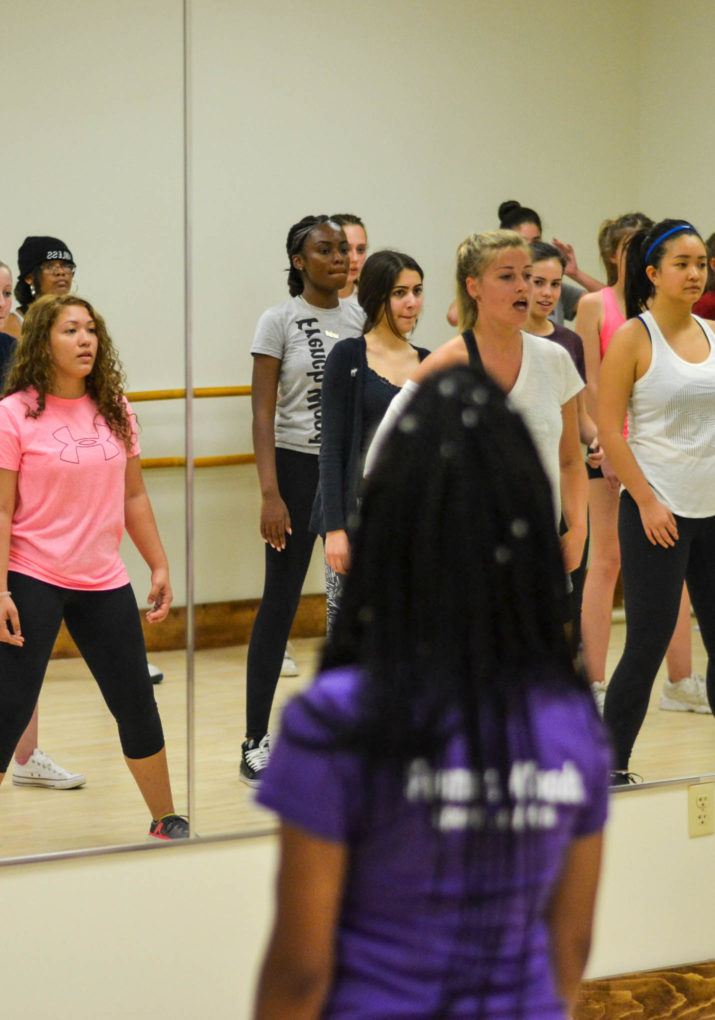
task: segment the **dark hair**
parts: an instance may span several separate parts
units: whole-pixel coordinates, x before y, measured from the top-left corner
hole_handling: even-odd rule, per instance
[[[715,233],[712,233],[705,242],[708,259],[708,275],[705,290],[708,291],[715,290],[715,272],[710,264],[710,260],[715,258]]]
[[[50,331],[64,308],[77,306],[85,309],[94,321],[97,340],[97,355],[90,374],[86,378],[86,391],[95,401],[110,430],[130,449],[132,444],[132,423],[123,397],[125,376],[104,320],[88,301],[75,295],[51,294],[39,297],[33,302],[23,321],[22,332],[4,388],[3,395],[24,391],[32,387],[37,391],[36,406],[28,407],[27,417],[37,418],[45,410],[47,393],[51,393],[54,373],[50,347]]]
[[[329,217],[331,221],[343,227],[347,225],[355,225],[359,226],[364,230],[367,238],[367,235],[365,225],[361,218],[355,214],[347,213],[343,213],[339,214],[334,214]]]
[[[625,293],[626,314],[628,318],[634,317],[647,308],[649,301],[655,296],[655,289],[646,272],[647,265],[658,266],[668,245],[675,237],[686,231],[700,237],[696,229],[687,221],[679,219],[666,219],[648,228],[642,228],[633,234],[628,244],[626,256]]]
[[[308,215],[292,226],[287,235],[286,248],[289,259],[288,278],[288,288],[291,296],[300,295],[304,289],[304,283],[301,271],[293,265],[292,257],[301,253],[305,242],[315,227],[325,223],[331,222],[331,218],[324,214],[319,215]]]
[[[499,222],[500,229],[514,229],[518,226],[525,223],[534,223],[542,233],[542,225],[541,220],[537,212],[530,208],[521,206],[520,203],[514,200],[508,200],[501,203],[498,210]]]
[[[534,263],[550,259],[555,259],[559,261],[564,271],[566,267],[566,259],[556,246],[540,240],[530,243],[532,258]]]
[[[362,268],[358,288],[358,301],[366,314],[363,332],[366,333],[373,329],[381,317],[383,310],[391,330],[397,336],[401,335],[394,322],[390,306],[390,294],[400,273],[405,269],[417,272],[422,280],[424,276],[422,268],[412,257],[401,252],[389,249],[376,252],[367,258]]]
[[[388,440],[365,486],[342,602],[322,660],[322,668],[354,663],[364,670],[362,714],[350,738],[369,760],[404,764],[416,757],[437,760],[447,740],[447,722],[456,714],[468,740],[473,766],[509,767],[506,716],[528,719],[527,689],[535,685],[553,683],[555,674],[568,685],[586,690],[586,681],[575,674],[564,635],[565,579],[557,534],[550,486],[525,424],[507,405],[503,392],[482,371],[461,367],[429,377],[421,386]],[[484,707],[496,724],[504,758],[496,763],[482,751]]]
[[[40,268],[36,266],[29,274],[32,278],[32,285],[28,284],[25,278],[21,276],[17,278],[14,289],[14,295],[18,305],[18,310],[24,315],[36,297],[40,295],[42,280],[42,272]]]
[[[648,229],[653,226],[653,221],[644,214],[637,212],[624,214],[616,218],[605,220],[600,227],[598,237],[598,244],[601,260],[606,271],[607,285],[612,286],[618,281],[618,269],[612,260],[615,255],[622,240],[642,228]]]

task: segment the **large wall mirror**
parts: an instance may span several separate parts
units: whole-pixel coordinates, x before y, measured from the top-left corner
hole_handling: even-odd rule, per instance
[[[250,342],[261,311],[287,298],[285,240],[289,226],[308,212],[359,212],[368,226],[370,247],[396,246],[416,256],[425,269],[425,310],[416,339],[431,348],[452,335],[444,317],[452,297],[453,251],[468,231],[495,226],[498,203],[512,197],[541,211],[547,235],[573,242],[583,267],[598,277],[596,234],[602,219],[632,209],[689,217],[707,234],[715,227],[715,212],[698,127],[709,117],[707,86],[693,87],[690,120],[684,126],[678,100],[662,90],[663,54],[669,45],[711,74],[703,23],[713,16],[706,2],[677,18],[665,1],[591,6],[560,3],[539,15],[538,42],[529,5],[392,0],[351,5],[315,0],[301,5],[279,0],[265,8],[216,0],[189,0],[191,276],[194,385],[209,395],[193,403],[193,436],[196,456],[193,548],[197,650],[194,661],[195,827],[201,836],[265,829],[271,819],[252,806],[250,791],[238,781],[239,750],[244,730],[245,647],[239,646],[262,588],[263,548],[258,531],[259,494],[254,467],[240,455],[250,454]],[[4,10],[6,164],[2,259],[15,265],[17,247],[26,234],[52,234],[68,241],[77,260],[76,286],[105,316],[122,355],[131,393],[180,389],[184,386],[183,113],[183,4],[178,0],[77,3],[58,12],[30,0]],[[40,746],[89,777],[79,791],[22,790],[6,782],[1,791],[5,858],[137,841],[144,836],[146,813],[122,762],[112,723],[80,659],[54,660],[41,701]],[[184,590],[184,475],[181,468],[155,467],[145,472],[157,517],[171,557],[177,608],[170,636],[149,655],[166,673],[155,693],[165,720],[176,806],[186,805],[186,664],[182,649]],[[653,709],[642,739],[652,734],[647,780],[715,771],[715,729],[711,717]],[[162,460],[183,455],[183,401],[163,399],[138,402],[144,457]],[[317,641],[297,641],[300,677],[280,683],[276,707],[309,676]],[[128,546],[127,561],[140,601],[147,592],[147,571]],[[304,591],[319,594],[323,586],[321,550],[317,548]],[[687,191],[667,158],[676,146],[689,168]],[[660,97],[652,108],[646,100],[650,88]]]

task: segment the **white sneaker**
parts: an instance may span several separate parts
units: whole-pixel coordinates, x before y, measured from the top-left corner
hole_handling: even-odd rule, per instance
[[[287,677],[295,677],[300,675],[300,670],[294,658],[294,650],[291,644],[287,643],[280,672],[280,676]]]
[[[607,690],[607,684],[604,682],[595,682],[591,684],[591,690],[600,715],[603,716],[605,699]]]
[[[12,782],[16,785],[27,785],[58,789],[70,789],[83,786],[87,778],[81,774],[71,772],[61,767],[47,754],[36,748],[26,763],[22,765],[13,760],[13,769]]]
[[[709,714],[711,710],[708,702],[705,678],[695,673],[676,682],[665,679],[659,705],[661,710],[680,711],[687,711],[704,714]]]
[[[162,682],[164,676],[162,671],[156,666],[148,662],[147,663],[149,674],[153,684],[158,684]]]

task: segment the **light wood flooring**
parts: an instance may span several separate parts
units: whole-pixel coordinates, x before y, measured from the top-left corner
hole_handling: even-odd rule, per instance
[[[80,790],[60,791],[12,786],[9,773],[0,791],[0,858],[144,841],[148,828],[148,813],[122,759],[115,726],[88,671],[80,659],[53,660],[40,701],[40,746],[61,764],[86,774],[88,783]],[[195,831],[203,836],[244,831],[263,831],[274,823],[271,816],[253,804],[251,790],[238,779],[240,745],[244,730],[245,645],[197,652],[195,661],[196,773]],[[662,673],[655,685],[647,720],[635,748],[631,766],[647,780],[715,773],[715,722],[711,716],[658,711]],[[164,683],[154,687],[165,730],[176,808],[186,811],[186,669],[184,652],[152,652],[151,660],[165,671]],[[321,641],[311,638],[293,641],[301,674],[298,678],[280,678],[271,729],[275,732],[283,703],[310,678]],[[608,672],[613,668],[622,644],[624,624],[613,625]],[[704,672],[705,657],[698,631],[693,631],[694,668]]]

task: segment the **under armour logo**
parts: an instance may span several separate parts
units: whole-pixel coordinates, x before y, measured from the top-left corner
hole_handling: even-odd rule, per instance
[[[53,432],[53,436],[63,447],[59,457],[63,461],[76,464],[80,462],[80,450],[95,448],[101,448],[105,460],[109,460],[119,455],[119,449],[112,433],[108,426],[104,424],[95,425],[96,436],[84,436],[78,439],[73,436],[69,427],[65,426]]]

